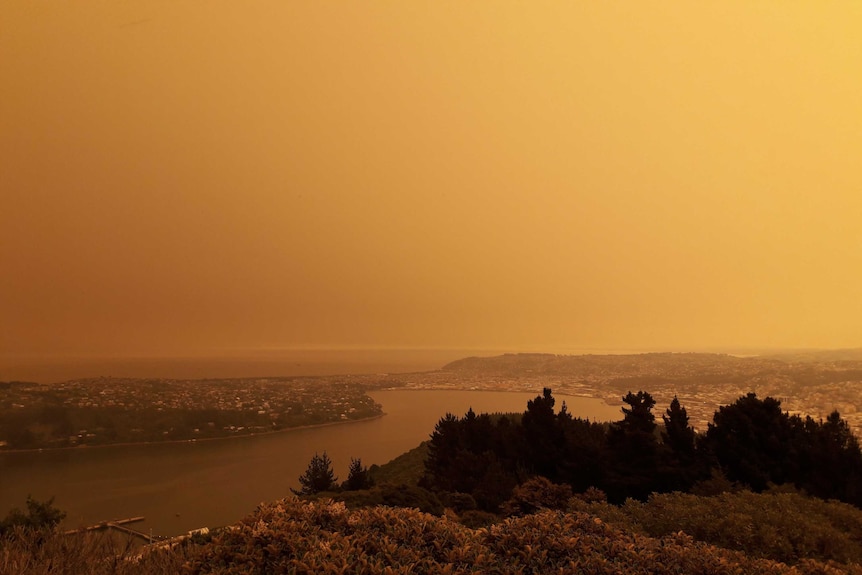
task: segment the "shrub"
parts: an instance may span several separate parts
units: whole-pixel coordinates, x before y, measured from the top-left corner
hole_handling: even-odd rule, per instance
[[[53,506],[54,497],[42,502],[38,501],[28,495],[26,501],[27,513],[23,512],[17,508],[13,508],[4,520],[0,521],[0,535],[17,528],[32,530],[38,530],[53,529],[66,517],[66,513]]]
[[[487,527],[497,522],[501,519],[495,514],[476,509],[464,511],[459,517],[458,520],[464,525],[473,529]]]
[[[513,490],[512,497],[501,506],[504,515],[523,515],[533,513],[541,509],[566,509],[569,500],[572,496],[572,491],[569,485],[555,484],[543,477],[534,477],[521,484]]]
[[[445,492],[440,495],[440,499],[445,506],[452,509],[458,513],[465,511],[475,510],[477,508],[477,504],[474,498],[470,494],[457,492]]]
[[[850,563],[862,563],[862,511],[844,503],[828,502],[794,493],[769,493],[759,494],[744,491],[707,497],[677,493],[652,495],[647,502],[629,500],[621,507],[572,501],[573,508],[591,513],[618,526],[657,537],[665,536],[682,531],[698,540],[729,549],[741,550],[752,556],[790,563],[799,563],[804,559]]]

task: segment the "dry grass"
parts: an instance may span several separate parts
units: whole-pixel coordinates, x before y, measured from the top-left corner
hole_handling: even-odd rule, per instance
[[[0,573],[7,575],[79,575],[83,574],[100,575],[115,575],[174,574],[180,572],[192,548],[180,546],[168,551],[158,551],[141,554],[141,545],[130,537],[111,532],[99,531],[66,535],[56,532],[41,532],[24,529],[17,529],[0,539]]]

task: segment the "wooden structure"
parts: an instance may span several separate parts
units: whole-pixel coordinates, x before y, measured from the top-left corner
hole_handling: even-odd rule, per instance
[[[106,521],[87,527],[79,529],[65,531],[64,535],[71,535],[88,532],[102,530],[113,530],[141,539],[147,543],[154,543],[154,538],[147,534],[125,526],[129,524],[142,521],[146,518],[144,516],[130,518],[110,521]]]

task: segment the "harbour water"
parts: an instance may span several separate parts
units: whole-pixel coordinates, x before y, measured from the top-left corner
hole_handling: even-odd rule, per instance
[[[438,420],[448,412],[461,416],[471,407],[477,412],[523,412],[528,401],[540,393],[457,391],[398,391],[371,392],[374,399],[382,404],[387,415],[371,420],[287,431],[281,433],[204,442],[124,446],[0,454],[0,511],[23,505],[28,493],[40,501],[55,496],[55,505],[68,513],[65,525],[70,528],[106,520],[144,515],[147,519],[136,528],[159,535],[176,535],[198,527],[231,524],[252,511],[258,503],[288,496],[290,487],[298,487],[298,478],[315,452],[328,452],[338,476],[345,479],[350,457],[360,457],[365,465],[385,463],[428,438]],[[573,415],[603,421],[620,419],[620,409],[593,398],[563,397]]]

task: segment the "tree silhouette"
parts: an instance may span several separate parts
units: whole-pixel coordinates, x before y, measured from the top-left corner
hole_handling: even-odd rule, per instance
[[[630,408],[622,408],[624,419],[611,428],[608,438],[608,444],[610,460],[607,489],[609,501],[617,503],[629,497],[644,500],[658,487],[659,448],[655,430],[655,418],[651,411],[656,402],[649,393],[642,391],[636,393],[630,392],[621,400]]]
[[[648,392],[642,391],[638,391],[636,395],[630,391],[621,399],[624,403],[630,406],[630,408],[621,408],[625,419],[621,422],[620,426],[625,432],[630,433],[640,432],[651,435],[653,434],[655,427],[655,418],[651,411],[656,402]]]
[[[802,424],[806,432],[804,438],[804,448],[800,450],[804,462],[800,466],[800,474],[796,484],[815,496],[826,498],[835,498],[860,506],[862,502],[862,454],[858,441],[847,424],[837,411],[833,411],[826,420],[817,422],[808,416]]]
[[[662,441],[662,462],[660,474],[661,478],[659,487],[661,491],[688,491],[698,479],[706,479],[708,475],[707,466],[703,465],[696,448],[697,440],[697,435],[695,431],[690,425],[686,409],[682,407],[676,395],[662,418],[665,426],[661,433]]]
[[[28,494],[26,501],[27,514],[14,507],[5,518],[0,521],[0,536],[16,527],[21,527],[30,530],[53,529],[66,517],[66,513],[53,506],[54,497],[42,502],[34,499]]]
[[[351,458],[347,479],[341,487],[346,490],[353,491],[367,489],[374,484],[368,472],[368,468],[362,465],[361,459],[357,458]]]
[[[749,393],[732,404],[720,407],[707,429],[706,442],[729,480],[749,485],[755,491],[765,490],[769,483],[780,484],[793,481],[797,474],[795,469],[798,464],[801,444],[798,440],[798,418],[794,420],[786,413],[782,411],[780,401],[769,396],[762,400],[753,393]]]
[[[554,409],[555,401],[550,388],[543,388],[543,394],[527,402],[527,409],[523,414],[521,423],[528,449],[527,458],[532,472],[555,481],[559,479],[558,467],[561,460],[565,441],[565,437],[560,420],[555,416]],[[563,419],[568,418],[568,413],[564,412]]]
[[[696,434],[694,430],[689,424],[689,420],[686,409],[680,405],[679,399],[675,395],[665,414],[662,416],[665,428],[662,433],[662,438],[665,445],[669,447],[671,451],[681,458],[694,456]]]
[[[438,489],[446,491],[457,491],[456,485],[460,475],[454,461],[459,453],[465,449],[464,445],[462,424],[460,418],[448,412],[436,425],[428,445],[428,455],[425,462],[425,472],[421,485],[428,487],[433,486]]]
[[[331,461],[324,450],[323,455],[314,454],[306,470],[299,478],[301,489],[297,491],[291,488],[292,492],[297,495],[312,495],[324,491],[329,491],[336,487],[337,478],[334,474]]]

